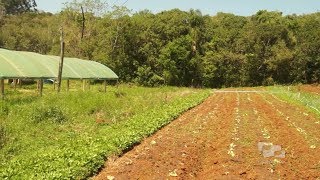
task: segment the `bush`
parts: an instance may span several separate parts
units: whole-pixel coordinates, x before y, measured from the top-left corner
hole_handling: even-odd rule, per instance
[[[269,77],[263,81],[263,85],[266,86],[271,86],[275,85],[274,79],[271,77]]]
[[[51,106],[47,107],[36,107],[34,111],[31,116],[32,121],[39,123],[43,121],[49,121],[57,123],[62,123],[66,121],[67,121],[67,119],[63,112],[59,107],[54,106]]]
[[[136,71],[137,77],[134,81],[140,85],[148,87],[156,87],[164,84],[164,78],[163,78],[152,71],[151,67],[144,66],[140,67],[139,66],[137,73]]]

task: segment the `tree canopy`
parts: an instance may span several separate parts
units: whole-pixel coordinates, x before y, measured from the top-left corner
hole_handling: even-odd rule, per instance
[[[0,0],[0,10],[4,11],[7,14],[18,14],[31,11],[34,11],[37,5],[35,1],[36,0]]]
[[[163,85],[213,87],[246,86],[298,83],[320,83],[320,13],[316,13],[304,15],[284,15],[280,12],[260,11],[251,16],[247,17],[226,13],[219,13],[214,16],[204,15],[198,10],[183,11],[175,9],[154,14],[147,10],[132,13],[124,7],[103,5],[95,6],[95,3],[102,3],[98,0],[95,0],[93,4],[86,0],[82,2],[76,1],[67,5],[65,9],[57,14],[34,12],[6,16],[0,20],[0,47],[15,50],[22,50],[55,55],[59,55],[59,28],[62,24],[65,31],[66,55],[76,57],[96,60],[106,65],[115,71],[122,82],[132,82],[147,86]],[[82,39],[82,16],[80,6],[84,6],[85,20],[86,25]],[[32,5],[34,1],[22,1]]]

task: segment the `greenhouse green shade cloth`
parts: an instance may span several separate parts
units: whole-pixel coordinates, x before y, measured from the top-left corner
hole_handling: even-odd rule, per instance
[[[0,79],[21,78],[39,79],[58,78],[58,72],[60,57],[56,56],[43,55],[35,53],[30,52],[16,51],[12,51],[0,48]],[[105,66],[97,62],[93,61],[83,60],[75,58],[64,58],[63,72],[62,77],[64,79],[90,79],[107,80],[118,79],[118,77],[112,70]]]

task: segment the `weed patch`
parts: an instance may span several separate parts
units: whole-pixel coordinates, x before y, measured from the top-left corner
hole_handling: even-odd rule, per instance
[[[62,123],[67,121],[67,117],[66,117],[61,109],[61,108],[54,106],[45,106],[43,107],[36,107],[32,113],[31,112],[30,118],[33,122],[38,123],[45,121],[50,121],[56,123]]]

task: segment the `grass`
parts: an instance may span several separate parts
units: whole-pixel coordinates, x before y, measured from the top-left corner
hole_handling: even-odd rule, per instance
[[[268,90],[272,92],[275,92],[278,97],[288,102],[298,105],[306,107],[309,111],[315,114],[320,117],[320,103],[319,96],[315,94],[307,92],[301,91],[297,91],[296,88],[294,88],[290,86],[271,86],[267,88],[269,89]]]
[[[29,86],[22,90],[17,91],[9,90],[5,101],[0,101],[0,179],[82,179],[93,175],[104,163],[108,156],[121,153],[170,122],[183,112],[200,103],[209,95],[209,91],[186,88],[163,87],[157,88],[145,88],[126,85],[122,85],[115,87],[108,87],[108,93],[102,93],[103,86],[92,86],[90,91],[84,92],[76,90],[81,84],[74,84],[70,93],[63,92],[59,94],[55,93],[49,85],[45,86],[43,98],[38,97],[33,89],[34,86]]]

